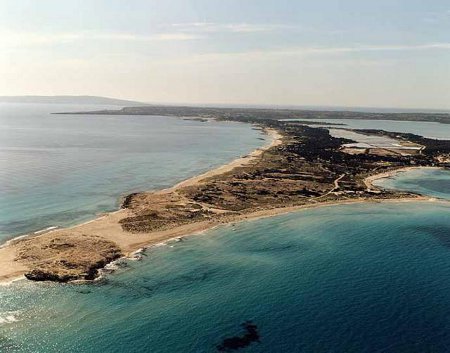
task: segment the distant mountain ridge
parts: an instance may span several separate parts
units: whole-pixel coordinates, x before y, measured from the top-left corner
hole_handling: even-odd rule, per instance
[[[105,97],[84,95],[82,96],[59,95],[57,96],[0,96],[0,103],[34,103],[57,104],[81,104],[104,105],[114,105],[121,106],[140,105],[138,106],[148,105],[148,104],[140,102],[128,100],[117,99]]]

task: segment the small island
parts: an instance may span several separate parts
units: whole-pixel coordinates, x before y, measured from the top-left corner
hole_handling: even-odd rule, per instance
[[[300,209],[341,203],[420,200],[429,199],[413,193],[379,189],[372,184],[374,180],[405,168],[432,167],[448,168],[450,164],[450,141],[429,139],[417,135],[376,130],[352,130],[361,134],[381,136],[398,141],[393,147],[362,146],[349,139],[332,137],[326,128],[306,125],[307,121],[300,122],[276,119],[276,112],[272,112],[275,118],[260,118],[257,113],[238,114],[226,113],[212,115],[208,107],[205,113],[194,109],[191,114],[197,119],[208,119],[229,120],[252,124],[271,136],[270,144],[228,164],[199,176],[194,177],[165,190],[135,193],[125,196],[120,210],[102,216],[92,221],[69,228],[52,230],[46,233],[18,238],[10,241],[0,249],[0,279],[4,280],[23,275],[30,280],[66,282],[80,280],[92,280],[99,276],[99,270],[109,263],[122,257],[132,257],[141,249],[175,238],[200,232],[218,225],[242,220],[274,215]],[[142,110],[155,108],[134,108],[135,114],[143,114]],[[181,111],[180,116],[191,116],[188,111]],[[129,115],[133,108],[129,108],[125,113]],[[120,111],[109,111],[116,115]]]

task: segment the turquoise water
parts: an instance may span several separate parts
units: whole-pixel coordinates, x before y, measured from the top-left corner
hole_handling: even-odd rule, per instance
[[[312,209],[275,217],[229,225],[148,250],[141,261],[123,261],[118,271],[91,285],[64,285],[23,281],[0,287],[0,352],[42,353],[77,352],[186,353],[218,352],[225,339],[235,337],[246,346],[237,352],[254,353],[296,353],[449,352],[450,343],[450,203],[443,202],[360,204]],[[117,151],[133,161],[140,160],[136,155],[142,153],[149,158],[144,161],[164,161],[157,158],[161,152],[149,155],[147,149],[137,152],[151,130],[147,125],[160,129],[154,138],[181,145],[182,149],[169,149],[171,154],[183,156],[183,162],[163,163],[156,173],[151,167],[122,178],[121,185],[156,187],[173,183],[197,169],[202,169],[235,153],[224,146],[231,137],[220,133],[243,129],[241,146],[259,145],[258,134],[244,125],[216,125],[220,131],[215,131],[213,125],[172,119],[139,120],[129,123],[137,126],[130,138],[117,145],[118,132],[111,139],[106,137],[104,158]],[[383,180],[394,187],[421,192],[450,199],[449,172],[422,170],[416,174],[400,174],[393,180]],[[196,137],[203,128],[207,129],[201,141],[213,141],[208,151],[179,142],[179,130]],[[82,155],[94,154],[99,170],[115,171],[114,166],[97,156],[96,147],[74,156],[76,149],[62,152],[71,163]],[[106,126],[108,134],[120,127],[126,131],[122,120],[93,117],[95,125]],[[259,341],[246,338],[242,324],[249,321],[256,326]],[[69,117],[74,130],[93,122]],[[85,174],[75,174],[72,185],[84,184]],[[33,180],[38,175],[16,175],[17,180]],[[107,193],[111,199],[122,191],[111,189]],[[73,140],[66,136],[60,140],[65,144]],[[97,127],[97,139],[103,130]],[[195,164],[202,157],[204,164]],[[82,141],[92,141],[91,135]]]
[[[438,198],[450,200],[450,171],[441,169],[416,169],[398,173],[394,176],[389,178],[380,179],[374,182],[375,185],[389,189],[394,189],[408,191],[413,191],[421,194],[428,195]]]
[[[51,115],[50,112],[85,110],[93,107],[35,104],[4,104],[0,105],[0,242],[12,236],[53,226],[65,226],[90,219],[99,213],[116,209],[121,195],[131,192],[168,187],[182,180],[228,162],[264,144],[260,139],[266,138],[246,124],[222,122],[205,123],[165,117],[131,116],[109,116]]]
[[[257,327],[261,341],[250,344],[241,352],[447,352],[450,342],[450,243],[449,206],[441,204],[410,203],[406,204],[369,204],[321,208],[224,227],[149,251],[142,262],[132,262],[104,282],[93,285],[61,285],[20,282],[1,291],[0,352],[217,352],[216,348],[225,338],[243,334],[241,324],[250,319]]]

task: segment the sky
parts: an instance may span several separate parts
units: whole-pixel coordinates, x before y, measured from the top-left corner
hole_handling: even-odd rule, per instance
[[[450,109],[450,1],[442,0],[195,0],[0,0],[0,95],[95,95],[157,103],[346,106],[370,107]]]

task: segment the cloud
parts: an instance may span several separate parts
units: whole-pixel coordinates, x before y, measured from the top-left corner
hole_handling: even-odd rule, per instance
[[[195,40],[205,38],[210,34],[217,33],[249,33],[266,32],[290,28],[290,26],[284,25],[273,25],[238,23],[221,24],[210,22],[194,22],[190,23],[181,23],[164,26],[166,30],[164,31],[143,35],[130,33],[112,32],[96,32],[92,31],[49,33],[43,32],[22,32],[0,31],[0,45],[2,48],[65,44],[72,43],[79,41],[111,41],[134,42],[170,42]]]
[[[450,42],[438,42],[436,43],[428,43],[405,45],[360,45],[352,46],[330,47],[312,47],[293,47],[251,51],[230,53],[210,53],[197,56],[199,57],[220,56],[237,56],[250,59],[267,56],[272,56],[276,57],[281,56],[293,56],[316,55],[329,55],[362,52],[360,53],[399,51],[411,51],[434,50],[450,50]]]
[[[450,50],[450,43],[422,43],[424,44],[406,45],[369,45],[330,47],[291,47],[267,49],[230,52],[197,52],[185,53],[185,55],[170,55],[162,57],[149,57],[146,53],[129,51],[118,53],[103,53],[102,57],[111,57],[110,61],[119,60],[123,63],[128,61],[136,63],[136,58],[138,58],[137,62],[145,63],[146,67],[151,64],[158,65],[167,65],[171,66],[182,65],[210,65],[215,66],[227,63],[234,65],[237,63],[249,63],[253,64],[260,63],[279,65],[288,62],[305,62],[308,58],[310,62],[323,62],[322,59],[334,59],[339,57],[339,63],[344,62],[341,60],[352,60],[360,65],[364,64],[368,66],[393,65],[392,57],[382,57],[378,56],[372,57],[369,55],[359,56],[355,59],[352,53],[366,53],[416,51]]]
[[[210,22],[194,22],[190,23],[178,23],[161,27],[162,31],[145,35],[129,33],[113,32],[96,32],[92,31],[49,33],[43,32],[24,32],[0,31],[0,47],[11,47],[38,46],[47,45],[52,45],[73,43],[79,41],[111,41],[134,42],[171,42],[195,40],[205,38],[214,33],[259,33],[297,28],[289,25],[271,24],[266,24],[230,23],[222,24]]]
[[[157,33],[149,35],[140,35],[125,33],[82,32],[64,33],[44,33],[22,32],[0,32],[0,47],[14,47],[51,45],[73,43],[79,41],[113,41],[136,42],[163,42],[184,41],[193,40],[201,38],[199,35],[179,32],[180,33]]]
[[[187,32],[208,33],[247,33],[270,32],[279,30],[294,29],[299,28],[296,26],[276,24],[259,24],[237,23],[225,23],[203,22],[192,22],[190,23],[176,23],[171,25],[171,27],[182,30]]]
[[[144,36],[131,34],[112,33],[110,34],[97,34],[89,35],[85,36],[85,39],[100,40],[111,40],[134,41],[138,42],[155,41],[180,41],[193,40],[201,38],[200,36],[186,33],[158,33]]]
[[[307,53],[335,53],[358,52],[366,52],[389,51],[405,51],[416,50],[439,49],[450,49],[450,43],[425,43],[423,44],[401,45],[367,45],[355,46],[333,47],[311,47],[295,49],[293,50],[295,51]]]

